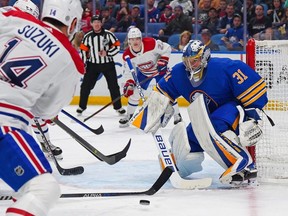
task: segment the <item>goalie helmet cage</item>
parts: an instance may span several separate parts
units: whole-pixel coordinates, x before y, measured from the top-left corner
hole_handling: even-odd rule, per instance
[[[269,101],[263,110],[271,117],[275,124],[274,128],[263,115],[264,125],[264,138],[254,147],[250,147],[249,151],[255,158],[258,171],[258,176],[259,182],[288,183],[288,103],[288,40],[276,40],[258,41],[251,39],[247,42],[246,53],[246,63],[263,77],[267,84],[267,93]]]

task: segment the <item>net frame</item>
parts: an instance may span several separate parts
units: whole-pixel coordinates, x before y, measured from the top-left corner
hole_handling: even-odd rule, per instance
[[[249,151],[255,160],[258,171],[258,182],[281,183],[288,183],[288,125],[288,46],[288,40],[274,40],[258,41],[251,39],[247,42],[246,53],[246,63],[264,78],[267,84],[267,93],[269,102],[264,109],[267,114],[271,117],[275,124],[273,128],[267,119],[268,118],[263,117],[264,123],[264,138],[254,147],[250,147]]]

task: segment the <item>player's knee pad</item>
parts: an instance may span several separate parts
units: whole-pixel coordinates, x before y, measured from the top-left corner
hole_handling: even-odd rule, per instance
[[[202,166],[201,164],[204,159],[204,154],[201,152],[190,153],[191,148],[189,143],[187,134],[185,124],[184,122],[179,122],[173,129],[169,137],[169,141],[171,145],[173,154],[175,159],[176,165],[179,171],[179,174],[183,177],[185,177],[191,174],[202,170]]]
[[[9,208],[15,208],[24,211],[28,212],[33,215],[38,216],[43,216],[47,215],[49,210],[57,201],[60,196],[60,189],[59,185],[54,177],[50,173],[46,173],[35,177],[22,186],[19,190],[15,195],[15,199],[18,200]]]

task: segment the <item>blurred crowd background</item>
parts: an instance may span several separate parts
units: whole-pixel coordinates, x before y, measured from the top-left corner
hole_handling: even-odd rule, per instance
[[[91,30],[90,20],[93,15],[101,15],[104,23],[103,27],[113,32],[121,43],[121,49],[125,48],[125,39],[128,31],[131,26],[137,26],[143,33],[143,37],[152,37],[169,43],[172,47],[174,51],[182,51],[184,47],[190,39],[197,39],[201,40],[214,51],[245,51],[245,46],[249,38],[253,38],[257,40],[284,40],[288,39],[288,3],[283,0],[82,0],[83,12],[81,29],[85,33]],[[14,4],[16,0],[0,0],[0,7]],[[41,10],[42,0],[32,0]]]

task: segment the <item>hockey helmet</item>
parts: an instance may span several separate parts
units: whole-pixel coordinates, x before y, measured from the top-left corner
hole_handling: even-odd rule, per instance
[[[129,30],[128,35],[128,39],[137,38],[141,38],[142,40],[142,33],[137,27],[133,27]]]
[[[17,8],[22,11],[28,13],[32,15],[38,19],[39,17],[39,8],[30,0],[18,0],[14,3],[13,7]]]
[[[78,32],[80,30],[82,13],[83,11],[82,7],[81,2],[80,0],[45,0],[43,6],[42,15],[41,19],[47,18],[51,18],[57,20],[62,23],[66,26],[68,27],[67,33],[69,36],[69,38],[73,37],[74,33]],[[73,32],[69,34],[69,30],[71,26],[73,21],[76,17],[77,20],[76,27]]]

